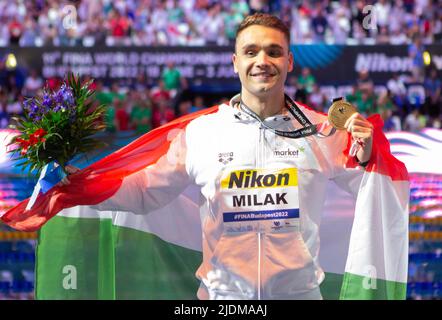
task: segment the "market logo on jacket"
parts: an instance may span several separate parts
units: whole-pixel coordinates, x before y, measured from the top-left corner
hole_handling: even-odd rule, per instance
[[[218,161],[225,165],[229,163],[233,160],[233,156],[234,156],[233,152],[227,152],[223,153],[219,153],[219,159]]]
[[[297,158],[301,155],[299,154],[302,153],[306,150],[302,147],[298,149],[290,149],[290,148],[278,150],[274,150],[273,155],[277,158]]]

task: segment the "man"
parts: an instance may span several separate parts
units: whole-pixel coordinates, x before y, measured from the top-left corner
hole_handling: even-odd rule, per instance
[[[317,200],[325,196],[324,181],[338,175],[339,170],[343,170],[343,157],[338,156],[346,145],[346,133],[333,136],[334,144],[323,143],[320,138],[291,139],[279,137],[264,127],[260,122],[279,129],[286,127],[291,130],[302,126],[293,118],[287,121],[286,98],[284,94],[284,85],[288,72],[293,70],[293,56],[289,49],[289,34],[284,24],[276,18],[268,15],[256,14],[245,19],[238,29],[233,64],[242,84],[241,93],[232,99],[229,106],[222,106],[217,113],[193,120],[181,137],[173,142],[176,161],[170,161],[170,157],[160,160],[157,165],[125,179],[122,186],[114,196],[97,206],[98,210],[123,210],[144,214],[168,203],[192,183],[199,185],[208,209],[202,211],[203,239],[203,262],[196,274],[202,282],[197,296],[201,299],[321,299],[319,285],[323,278],[323,273],[317,263],[319,242],[316,222],[321,213],[321,206],[310,197],[314,193]],[[356,113],[345,125],[355,139],[361,139],[363,146],[357,155],[361,162],[367,162],[370,158],[372,139],[372,124]],[[313,122],[325,122],[325,117],[303,107],[299,107]],[[255,119],[240,109],[241,101],[259,118]],[[252,214],[263,215],[262,219],[248,220]],[[281,211],[288,211],[287,219],[279,217]],[[273,229],[273,222],[281,222],[283,226]],[[292,181],[299,179],[299,189]],[[277,182],[270,185],[273,178]],[[269,179],[269,187],[265,187]]]
[[[57,203],[58,199],[37,202],[39,207],[67,207],[80,204],[97,204],[93,207],[99,210],[122,211],[145,215],[171,203],[190,185],[196,185],[201,193],[200,210],[203,260],[196,273],[201,282],[197,294],[199,299],[321,299],[320,283],[324,280],[324,273],[319,263],[319,229],[326,191],[327,181],[331,179],[357,196],[364,166],[371,170],[372,155],[379,157],[380,153],[373,143],[373,125],[356,112],[345,123],[346,130],[331,131],[326,116],[294,102],[284,94],[284,85],[287,75],[293,68],[293,56],[289,49],[290,36],[286,26],[278,18],[265,14],[256,14],[246,18],[239,27],[232,62],[241,82],[241,93],[217,108],[202,112],[187,123],[189,116],[153,131],[151,135],[152,139],[163,134],[175,134],[166,151],[156,159],[153,151],[142,158],[154,158],[149,165],[124,177],[115,188],[109,184],[115,174],[91,167],[70,176],[64,186],[56,187],[68,196],[70,205]],[[350,139],[357,140],[360,146],[354,158],[347,155]],[[103,166],[116,167],[115,157],[122,157],[126,149],[102,162]],[[349,254],[354,254],[353,259],[361,260],[360,238],[357,249],[350,245]],[[402,238],[404,227],[396,218],[389,226],[398,230]],[[323,124],[321,133],[311,135],[312,124]],[[127,159],[135,167],[140,158],[135,153]],[[152,140],[158,150],[168,144]],[[6,214],[4,220],[12,225],[13,214]],[[365,217],[359,214],[355,221],[356,225]],[[364,197],[356,208],[368,203]],[[407,245],[401,240],[401,253]],[[31,228],[41,224],[39,219]],[[67,193],[76,189],[79,194]]]

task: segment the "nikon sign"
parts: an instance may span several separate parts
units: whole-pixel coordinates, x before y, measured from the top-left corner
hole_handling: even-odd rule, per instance
[[[235,90],[239,88],[239,81],[233,70],[231,59],[234,48],[230,47],[74,47],[9,48],[0,48],[0,59],[9,53],[13,53],[17,56],[18,67],[27,70],[33,68],[38,70],[44,78],[62,77],[69,71],[85,75],[108,82],[115,79],[135,79],[142,73],[152,82],[156,82],[159,78],[167,63],[173,61],[183,76],[189,79],[192,86],[196,87],[201,86],[209,90],[223,91],[236,86]],[[376,84],[384,84],[390,79],[393,72],[409,74],[413,63],[408,56],[408,46],[346,46],[317,44],[315,45],[295,45],[290,48],[294,55],[295,69],[288,77],[297,77],[300,73],[301,68],[308,67],[321,85],[350,85],[354,83],[360,70],[368,70]],[[439,77],[442,77],[442,45],[429,45],[424,48],[430,53],[432,62],[439,72]]]

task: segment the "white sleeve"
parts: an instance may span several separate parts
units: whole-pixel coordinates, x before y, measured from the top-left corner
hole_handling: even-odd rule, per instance
[[[162,156],[157,162],[129,176],[124,179],[120,188],[113,196],[101,203],[92,207],[97,210],[123,211],[132,212],[136,214],[146,214],[154,210],[165,206],[180,195],[192,181],[186,169],[186,160],[187,148],[185,138],[186,134],[183,130],[173,139],[167,153]]]

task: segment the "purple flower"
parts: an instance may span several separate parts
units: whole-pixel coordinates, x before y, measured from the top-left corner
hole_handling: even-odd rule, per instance
[[[67,87],[65,83],[63,83],[59,90],[55,93],[54,92],[53,98],[56,104],[56,105],[53,110],[56,112],[60,111],[62,109],[71,109],[74,105],[75,102],[72,91],[70,87]]]
[[[28,99],[23,103],[24,105],[25,110],[26,110],[31,113],[36,113],[40,111],[39,109],[40,109],[38,105],[34,99]]]
[[[42,105],[47,111],[52,106],[53,102],[51,95],[47,92],[45,90],[43,97]]]
[[[63,99],[66,105],[70,107],[72,107],[74,104],[75,103],[73,95],[71,90],[69,89],[63,92]]]
[[[63,102],[63,93],[60,88],[60,90],[54,93],[52,99],[53,97],[53,99],[57,105],[62,104]]]
[[[39,114],[34,112],[30,112],[29,115],[29,117],[35,121],[37,121],[41,120],[42,116]]]
[[[63,106],[62,105],[57,103],[53,109],[54,112],[58,112],[63,109]]]

